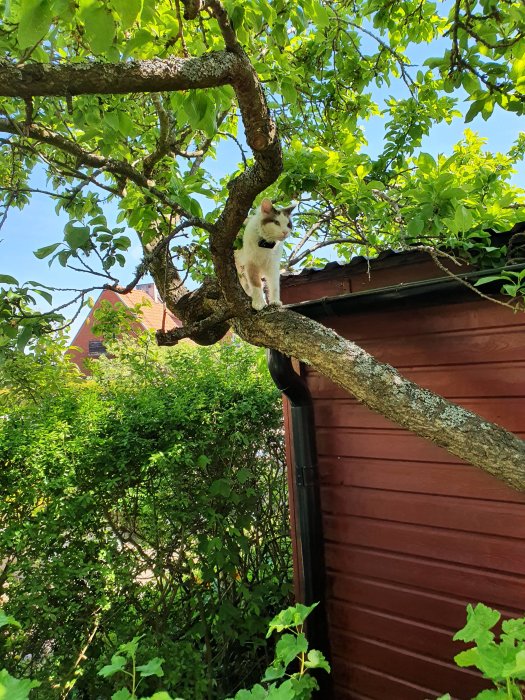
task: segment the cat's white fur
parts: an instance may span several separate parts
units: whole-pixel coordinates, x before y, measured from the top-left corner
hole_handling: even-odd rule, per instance
[[[266,281],[269,304],[282,305],[280,298],[280,263],[283,246],[283,241],[291,232],[292,228],[290,216],[295,205],[282,209],[274,208],[271,200],[265,197],[256,212],[247,221],[243,237],[243,244],[241,249],[235,252],[235,260],[241,284],[248,295],[252,300],[252,307],[258,311],[266,305],[262,279]],[[275,246],[271,248],[260,247],[259,242],[262,240],[270,243],[275,241]]]

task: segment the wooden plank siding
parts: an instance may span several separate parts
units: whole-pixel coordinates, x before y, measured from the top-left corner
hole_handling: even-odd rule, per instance
[[[303,366],[302,373],[313,395],[315,413],[327,581],[327,602],[335,700],[427,700],[448,691],[454,699],[467,700],[489,684],[473,671],[457,668],[452,658],[464,647],[451,639],[455,631],[464,625],[466,603],[482,601],[512,616],[525,614],[525,494],[515,492],[501,482],[377,415],[313,370]],[[417,302],[327,318],[326,323],[414,381],[525,437],[525,317],[473,296],[466,301]],[[304,283],[301,299],[309,299],[308,284]],[[300,296],[295,285],[293,299]]]

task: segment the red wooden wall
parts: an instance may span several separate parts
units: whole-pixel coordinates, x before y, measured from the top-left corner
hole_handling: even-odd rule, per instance
[[[320,476],[327,579],[327,597],[335,700],[424,700],[449,692],[454,699],[467,700],[488,685],[474,671],[458,669],[452,659],[463,647],[451,637],[465,622],[465,604],[481,601],[510,615],[525,614],[525,494],[517,493],[482,471],[461,462],[443,450],[381,418],[321,376],[303,366],[302,370],[314,398]],[[413,300],[328,319],[326,323],[380,359],[397,367],[404,375],[520,435],[525,437],[525,317],[472,295],[469,299]],[[315,274],[292,283],[294,301],[308,298]],[[395,283],[395,262],[390,261],[387,284]],[[352,289],[351,266],[341,290]],[[400,280],[410,278],[408,267],[399,265]],[[381,286],[381,269],[374,274],[372,286]],[[285,283],[282,296],[286,302],[288,290]],[[338,269],[339,283],[345,275]]]

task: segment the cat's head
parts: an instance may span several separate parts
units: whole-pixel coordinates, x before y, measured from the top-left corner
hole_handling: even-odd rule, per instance
[[[266,198],[262,200],[259,210],[257,213],[260,218],[260,224],[265,239],[269,241],[282,241],[291,233],[292,229],[291,214],[296,205],[279,209],[274,207],[270,199]]]

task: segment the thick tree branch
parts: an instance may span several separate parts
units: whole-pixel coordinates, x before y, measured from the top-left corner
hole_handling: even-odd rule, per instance
[[[228,51],[214,51],[195,58],[182,58],[172,57],[162,60],[147,60],[122,63],[72,63],[56,65],[46,64],[28,64],[21,66],[0,62],[0,96],[28,98],[34,96],[58,96],[88,94],[124,94],[140,92],[156,92],[215,87],[232,83],[235,77],[243,67],[238,56]]]
[[[504,481],[514,488],[525,491],[525,441],[472,412],[458,406],[404,378],[391,366],[380,362],[352,342],[341,337],[336,332],[292,311],[275,310],[271,308],[235,321],[234,328],[243,339],[253,344],[273,348],[313,366],[320,372],[352,394],[370,408],[396,423],[444,448],[451,453]]]

